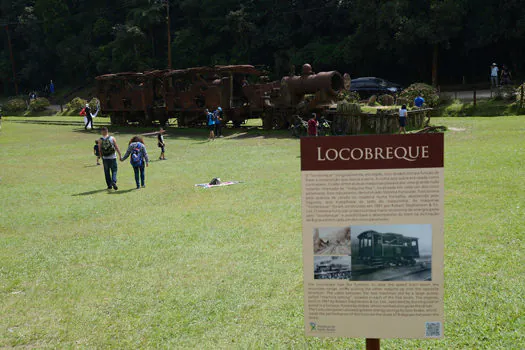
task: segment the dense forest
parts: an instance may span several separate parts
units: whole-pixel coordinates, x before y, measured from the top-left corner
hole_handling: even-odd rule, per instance
[[[356,76],[378,76],[405,84],[414,81],[445,84],[471,83],[488,80],[490,63],[507,64],[515,76],[523,76],[525,72],[525,0],[242,0],[0,0],[0,20],[4,45],[0,55],[0,83],[5,95],[14,93],[12,63],[10,58],[9,37],[12,49],[14,68],[21,92],[40,87],[52,78],[58,86],[77,86],[91,82],[95,76],[111,72],[158,69],[168,67],[168,39],[172,50],[172,68],[180,68],[204,65],[249,63],[268,67],[274,79],[283,75],[306,62],[311,63],[316,71],[335,69]]]

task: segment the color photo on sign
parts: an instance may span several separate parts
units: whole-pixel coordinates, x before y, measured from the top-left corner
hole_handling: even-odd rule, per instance
[[[408,225],[375,225],[351,226],[352,234],[352,263],[353,271],[352,280],[359,281],[432,281],[432,224],[410,224]]]

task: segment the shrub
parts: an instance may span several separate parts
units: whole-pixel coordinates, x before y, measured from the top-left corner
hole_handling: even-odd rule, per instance
[[[441,106],[447,106],[455,102],[454,97],[449,94],[442,94],[439,96],[438,105]]]
[[[50,103],[48,99],[39,97],[33,100],[31,100],[29,107],[30,111],[35,112],[44,111],[50,104]]]
[[[15,98],[10,100],[3,106],[3,107],[5,111],[10,112],[19,112],[23,111],[27,109],[26,103],[23,99],[19,98]]]
[[[521,98],[522,88],[524,93],[523,99],[525,102],[525,83],[521,84],[523,85],[518,86],[515,93],[516,93],[516,99],[518,102],[521,101],[522,96]]]
[[[379,103],[384,106],[390,106],[394,105],[394,97],[390,95],[386,94],[382,95],[381,94],[378,98]]]
[[[466,112],[466,106],[459,100],[454,100],[444,108],[443,111],[442,115],[445,116],[456,117],[461,116],[465,116]]]
[[[420,94],[425,100],[425,104],[430,107],[436,107],[439,102],[439,95],[436,89],[428,84],[420,83],[414,83],[407,88],[401,92],[400,97],[408,100],[411,107],[415,98]]]
[[[79,113],[85,106],[87,102],[87,101],[79,97],[75,97],[75,98],[70,101],[70,102],[66,104],[66,108],[67,112],[72,113]]]
[[[493,100],[497,101],[501,100],[512,101],[516,100],[517,92],[513,86],[509,85],[503,85],[505,86],[501,86],[495,90],[495,93],[493,97]]]
[[[360,99],[360,96],[358,92],[354,91],[352,91],[344,90],[340,92],[338,97],[339,99],[340,100],[345,101],[351,103],[359,103]]]
[[[337,104],[337,111],[344,114],[357,115],[361,114],[361,109],[359,104],[357,103],[350,103],[346,101],[343,100]]]
[[[377,97],[376,95],[372,95],[369,99],[368,101],[368,105],[370,106],[374,106],[376,105]]]
[[[402,97],[398,97],[396,101],[396,104],[400,106],[403,105],[407,105],[409,104],[409,100],[406,98]]]

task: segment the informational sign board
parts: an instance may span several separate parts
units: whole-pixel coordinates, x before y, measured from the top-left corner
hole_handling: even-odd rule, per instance
[[[444,134],[413,134],[301,138],[302,199],[305,325],[306,335],[311,336],[382,338],[443,338],[444,308],[443,304],[444,286],[443,262],[444,256],[443,211],[444,183]]]

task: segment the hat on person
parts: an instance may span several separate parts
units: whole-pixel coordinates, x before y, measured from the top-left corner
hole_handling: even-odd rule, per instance
[[[89,103],[86,103],[86,107],[89,107]]]
[[[222,108],[220,107],[217,108],[219,109],[217,110],[222,111]]]
[[[492,66],[497,66],[497,64],[495,63],[493,63]]]

